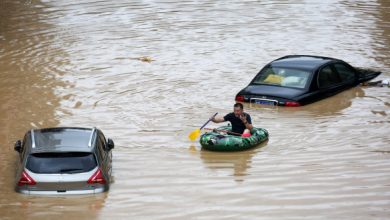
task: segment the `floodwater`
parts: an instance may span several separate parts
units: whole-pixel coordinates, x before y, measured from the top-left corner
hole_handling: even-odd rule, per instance
[[[187,139],[188,133],[201,125],[215,112],[225,114],[232,110],[235,94],[250,81],[263,65],[279,57],[290,54],[313,54],[340,58],[356,66],[374,68],[384,72],[378,79],[390,79],[390,2],[386,0],[278,0],[176,1],[168,0],[108,1],[85,0],[78,1],[0,0],[0,219],[238,219],[390,219],[390,89],[383,87],[357,87],[325,100],[301,108],[268,108],[246,105],[246,111],[251,114],[254,124],[270,131],[270,141],[250,151],[234,153],[220,153],[201,151],[198,142],[192,143]],[[115,141],[113,172],[114,181],[109,192],[92,196],[46,197],[20,195],[13,191],[15,164],[19,161],[12,145],[29,129],[49,126],[97,126]]]

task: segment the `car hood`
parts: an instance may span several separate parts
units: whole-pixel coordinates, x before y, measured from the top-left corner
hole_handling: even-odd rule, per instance
[[[239,94],[246,95],[251,95],[268,96],[284,98],[289,99],[293,99],[293,100],[299,96],[300,96],[307,92],[306,90],[302,89],[289,88],[277,86],[267,85],[249,85],[240,92]]]

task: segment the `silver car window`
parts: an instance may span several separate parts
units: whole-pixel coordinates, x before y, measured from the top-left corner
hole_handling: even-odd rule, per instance
[[[22,147],[22,153],[19,155],[21,155],[21,159],[23,160],[26,154],[26,151],[31,148],[31,134],[29,133],[27,133],[24,138],[23,140]]]
[[[79,173],[91,171],[93,169],[97,166],[97,163],[95,157],[92,153],[88,152],[68,152],[64,153],[38,153],[32,154],[28,156],[27,161],[26,168],[32,172],[37,173],[55,174],[64,173]]]
[[[103,137],[103,141],[101,135],[99,135],[97,141],[97,148],[99,156],[101,161],[104,161],[105,153],[104,149],[105,143],[105,142]]]
[[[69,129],[64,129],[63,128],[59,129],[39,130],[34,132],[35,146],[38,148],[42,147],[47,148],[52,148],[68,146],[77,147],[87,147],[89,143],[91,132],[91,130]]]

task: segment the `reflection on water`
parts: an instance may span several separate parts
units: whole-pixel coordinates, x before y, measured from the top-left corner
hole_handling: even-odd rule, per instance
[[[21,195],[13,195],[16,197],[14,202],[2,205],[2,215],[7,217],[3,219],[12,219],[18,218],[21,219],[53,219],[65,217],[69,219],[94,219],[99,211],[104,205],[106,194],[98,194],[100,195],[88,196],[53,197],[49,197],[45,196],[41,197]]]
[[[225,1],[93,1],[20,1],[2,0],[0,5],[0,146],[3,152],[0,156],[0,212],[5,219],[44,218],[69,218],[92,219],[98,218],[185,219],[197,218],[218,219],[351,219],[388,219],[390,215],[389,204],[390,176],[389,138],[390,92],[388,88],[358,87],[341,93],[328,99],[299,108],[269,108],[245,105],[246,111],[251,114],[255,126],[266,128],[270,133],[270,139],[266,146],[243,152],[224,154],[201,151],[198,143],[188,153],[188,133],[201,125],[214,113],[225,114],[232,110],[234,95],[250,81],[262,66],[276,58],[290,54],[312,54],[340,58],[355,66],[379,69],[384,73],[377,80],[390,78],[390,2],[385,0],[347,1],[272,0],[256,1],[229,0]],[[17,158],[11,143],[21,138],[27,129],[57,125],[84,126],[97,126],[115,140],[114,161],[114,182],[110,191],[100,197],[45,198],[22,196],[13,191],[14,169]]]
[[[215,152],[204,150],[200,150],[200,157],[205,165],[207,167],[213,170],[233,170],[233,176],[235,177],[235,181],[245,181],[242,177],[248,175],[247,169],[250,168],[251,164],[252,158],[256,153],[260,153],[260,148],[265,147],[268,141],[262,143],[258,146],[253,149],[237,152]]]
[[[275,112],[273,111],[281,112],[301,114],[307,114],[320,117],[328,115],[330,116],[343,114],[342,110],[349,108],[352,104],[355,98],[360,98],[365,97],[365,93],[362,87],[359,86],[340,93],[336,95],[331,98],[321,100],[313,104],[308,105],[297,108],[287,108],[275,106],[267,106],[259,105],[252,103],[245,103],[244,106],[252,110],[258,111],[267,110],[265,111]],[[337,105],[333,104],[337,102]]]

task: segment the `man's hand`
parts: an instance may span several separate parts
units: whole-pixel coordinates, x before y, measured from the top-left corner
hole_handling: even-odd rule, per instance
[[[246,114],[242,114],[241,116],[240,114],[240,118],[243,123],[245,124],[249,123],[247,122],[247,118]]]

